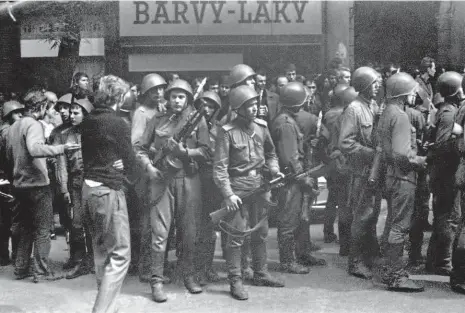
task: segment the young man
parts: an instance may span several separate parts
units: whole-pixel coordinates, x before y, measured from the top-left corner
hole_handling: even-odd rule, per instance
[[[152,275],[151,279],[152,297],[155,302],[165,302],[167,297],[163,290],[163,271],[168,237],[170,229],[175,220],[178,233],[181,252],[178,259],[178,267],[181,271],[186,289],[193,294],[202,293],[202,288],[194,281],[194,254],[196,234],[199,222],[202,203],[199,177],[197,164],[206,160],[209,145],[208,130],[204,119],[201,120],[196,131],[189,138],[185,138],[186,142],[177,142],[173,138],[182,128],[186,123],[194,110],[191,104],[193,100],[193,95],[191,87],[187,82],[181,79],[177,79],[166,89],[165,96],[169,103],[168,109],[165,113],[161,112],[157,113],[149,123],[141,139],[134,147],[137,153],[139,164],[147,173],[149,177],[149,190],[150,218],[152,234],[151,267]],[[152,155],[160,150],[169,155],[159,160],[156,164],[152,163]],[[166,177],[173,169],[166,157],[175,162],[177,170],[173,177]]]
[[[88,228],[84,229],[84,216],[81,202],[82,198],[83,172],[82,153],[81,149],[72,153],[68,153],[57,157],[56,170],[57,183],[62,197],[68,205],[68,214],[71,221],[70,238],[70,261],[74,264],[74,268],[66,275],[66,279],[72,279],[89,273],[93,267],[92,245],[90,235]],[[71,105],[71,114],[70,121],[72,126],[63,131],[56,139],[56,144],[62,144],[71,143],[81,145],[81,124],[83,120],[93,109],[93,105],[86,99],[80,99]]]
[[[48,101],[43,91],[32,91],[27,93],[24,99],[25,103],[25,112],[24,117],[9,127],[6,142],[7,157],[13,165],[13,178],[14,194],[19,202],[18,214],[19,228],[19,239],[18,250],[15,265],[15,274],[17,279],[23,279],[30,276],[29,270],[30,256],[34,242],[34,274],[36,283],[41,275],[48,280],[55,280],[59,278],[50,268],[48,258],[51,246],[50,233],[53,212],[49,177],[45,158],[62,154],[67,151],[73,151],[80,148],[77,144],[69,144],[53,146],[46,145],[42,126],[39,121],[45,114]]]
[[[257,113],[258,95],[251,86],[240,86],[231,90],[230,95],[231,109],[237,112],[237,118],[222,127],[217,139],[214,162],[213,177],[224,198],[225,205],[231,212],[227,219],[238,230],[245,231],[248,224],[252,228],[267,216],[264,198],[269,198],[270,194],[259,196],[252,200],[242,203],[240,195],[260,186],[263,181],[262,171],[266,165],[272,176],[283,175],[280,171],[274,145],[265,122],[256,118]],[[266,239],[268,234],[268,225],[265,219],[262,227],[251,234],[251,239],[253,272],[253,283],[258,286],[283,287],[284,283],[271,276],[267,269]],[[227,254],[228,276],[230,283],[230,291],[233,298],[240,300],[248,300],[248,295],[243,286],[242,280],[241,263],[243,237],[235,237],[227,235]]]
[[[116,114],[124,101],[124,96],[129,89],[129,85],[119,77],[109,75],[101,78],[96,98],[96,104],[97,108],[88,115],[81,124],[82,159],[84,167],[84,181],[82,189],[82,205],[85,215],[89,218],[84,222],[89,225],[92,241],[98,292],[92,313],[113,313],[117,311],[115,303],[130,264],[130,234],[124,185],[130,175],[135,173],[135,159],[130,140],[130,129],[126,122]],[[122,160],[124,171],[113,166],[117,160]]]

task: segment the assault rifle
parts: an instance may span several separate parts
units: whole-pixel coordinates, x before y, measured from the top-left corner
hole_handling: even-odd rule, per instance
[[[256,196],[259,196],[264,193],[274,189],[280,188],[308,176],[316,178],[324,176],[326,168],[325,164],[321,164],[303,172],[285,175],[284,177],[279,177],[267,182],[266,182],[257,188],[241,195],[242,202],[246,201]],[[268,217],[263,218],[254,228],[247,230],[243,232],[234,228],[222,220],[231,212],[226,208],[222,208],[209,214],[213,223],[218,226],[224,231],[232,236],[241,237],[245,237],[254,231],[259,229],[267,218]]]

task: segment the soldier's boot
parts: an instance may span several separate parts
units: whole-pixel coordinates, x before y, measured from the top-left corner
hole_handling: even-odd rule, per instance
[[[74,268],[77,264],[78,259],[77,259],[76,255],[77,249],[74,242],[70,242],[69,246],[70,256],[68,260],[63,264],[63,270],[70,270]]]
[[[435,260],[434,268],[434,272],[436,275],[447,276],[451,275],[452,265],[452,253],[455,231],[448,225],[441,230],[438,236],[435,253],[436,253]]]
[[[184,284],[187,290],[192,294],[197,294],[202,293],[203,289],[202,290],[201,286],[196,283],[193,275],[189,275],[184,278]]]
[[[403,250],[404,248],[403,243],[399,243],[395,244],[388,244],[385,257],[383,258],[382,263],[380,270],[380,281],[387,286],[388,290],[394,291],[411,292],[420,292],[424,290],[424,287],[410,279],[409,280],[409,276],[402,263]]]
[[[227,257],[226,261],[228,269],[228,277],[230,284],[230,293],[233,298],[239,300],[248,300],[248,294],[244,287],[242,282],[241,269],[241,259],[242,251],[241,247],[226,247],[227,251]]]
[[[71,271],[66,274],[65,278],[68,279],[72,279],[76,278],[80,276],[86,275],[90,273],[90,269],[87,263],[86,256],[86,248],[85,243],[81,242],[76,242],[72,245],[74,245],[76,250],[75,252],[76,264],[71,270]]]
[[[253,271],[250,265],[250,256],[251,252],[250,241],[250,237],[246,237],[244,240],[241,251],[241,267],[243,280],[249,280],[253,279]]]
[[[350,257],[348,269],[348,273],[353,276],[360,278],[370,280],[373,276],[373,274],[371,270],[366,266],[362,260],[358,258],[354,258]]]
[[[302,265],[311,267],[312,266],[326,266],[327,264],[327,263],[324,259],[315,257],[310,254],[306,254],[306,255],[299,256],[298,261],[299,264],[303,264]]]
[[[268,272],[267,267],[267,257],[266,242],[260,242],[252,246],[253,266],[254,273],[253,276],[253,283],[255,286],[278,287],[284,287],[285,285],[283,281],[273,276]]]
[[[167,297],[163,289],[163,273],[165,256],[165,252],[159,252],[151,251],[151,273],[152,273],[150,282],[152,294],[152,298],[154,301],[159,303],[167,301]]]
[[[280,236],[279,240],[278,239],[279,245],[280,269],[280,271],[287,273],[296,274],[308,274],[311,270],[307,267],[297,263],[295,259],[295,253],[294,255],[295,247],[295,242],[293,238],[283,238],[278,230],[278,236]]]
[[[339,222],[338,227],[340,248],[339,253],[340,256],[347,256],[349,255],[350,247],[350,225],[351,224],[347,225],[344,223]]]
[[[210,282],[218,282],[220,279],[220,277],[213,267],[214,254],[215,250],[215,240],[214,242],[213,240],[208,243],[207,248],[208,248],[206,256],[206,268],[205,268],[207,280]]]

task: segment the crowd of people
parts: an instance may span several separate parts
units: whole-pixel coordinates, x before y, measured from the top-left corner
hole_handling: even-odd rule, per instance
[[[191,294],[201,293],[204,285],[220,280],[213,263],[217,233],[221,232],[221,241],[232,297],[239,300],[249,299],[242,282],[249,279],[255,286],[284,287],[285,283],[270,273],[267,266],[268,215],[276,209],[280,272],[306,275],[312,266],[326,266],[326,261],[312,255],[319,248],[311,242],[309,212],[318,194],[318,176],[326,177],[328,192],[323,232],[325,242],[340,244],[339,254],[348,258],[348,273],[362,279],[372,279],[390,290],[417,292],[425,290],[419,282],[409,279],[409,271],[423,267],[427,272],[449,276],[452,290],[465,294],[465,257],[461,203],[465,179],[465,149],[463,129],[465,121],[465,95],[461,73],[449,71],[437,75],[434,58],[424,57],[414,78],[392,62],[381,68],[365,65],[353,71],[333,61],[325,74],[304,77],[292,63],[285,66],[281,75],[269,80],[265,70],[238,63],[226,76],[194,79],[191,84],[175,73],[165,77],[156,73],[145,75],[140,84],[131,84],[114,75],[102,76],[91,93],[89,77],[84,73],[75,74],[69,91],[60,97],[41,87],[31,88],[21,98],[17,93],[2,100],[2,125],[0,129],[0,163],[2,172],[0,266],[14,265],[16,279],[55,280],[64,278],[50,266],[49,253],[54,233],[53,212],[58,213],[69,244],[69,259],[63,266],[66,280],[93,273],[97,278],[98,293],[93,312],[114,312],[116,298],[128,271],[139,275],[140,281],[150,284],[154,302],[168,301],[162,286],[178,276]],[[387,201],[388,214],[383,234],[379,241],[376,228],[383,198]],[[433,228],[426,257],[422,253],[423,233]],[[167,261],[169,249],[176,249],[176,266]],[[404,249],[408,245],[408,265],[403,262]],[[428,222],[432,196],[433,226]],[[338,235],[333,227],[338,215]]]

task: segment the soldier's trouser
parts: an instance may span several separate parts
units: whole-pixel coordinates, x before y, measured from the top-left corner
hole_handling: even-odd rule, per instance
[[[300,184],[295,183],[284,187],[280,190],[278,197],[279,205],[279,211],[277,221],[280,264],[288,264],[296,261],[297,252],[299,252],[299,257],[309,253],[308,249],[306,253],[305,250],[309,248],[309,239],[300,240],[299,245],[300,250],[296,252],[296,243],[298,239],[302,239],[305,234],[304,228],[309,228],[309,224],[301,220],[302,205],[303,199],[303,195]],[[307,242],[307,247],[305,247],[305,242]]]
[[[390,223],[386,225],[388,233],[387,243],[383,262],[387,267],[389,276],[402,269],[402,263],[403,247],[406,237],[409,232],[415,203],[415,184],[409,181],[393,177],[387,177],[386,180],[387,195],[388,201],[388,210],[390,217]]]
[[[0,199],[0,259],[7,260],[10,258],[9,251],[9,240],[11,236],[12,215],[11,204],[7,203]]]
[[[120,291],[130,263],[130,234],[127,207],[125,194],[123,190],[114,190],[105,186],[91,187],[84,182],[82,192],[83,205],[88,222],[92,238],[95,268],[98,290],[97,296],[93,308],[93,313],[111,313],[116,312],[116,298]]]
[[[447,177],[442,177],[434,183],[433,196],[434,197],[433,204],[433,230],[428,247],[427,258],[427,263],[437,269],[451,270],[451,258],[453,242],[456,234],[461,215],[460,200],[460,194],[454,185],[454,174]]]
[[[349,177],[348,175],[339,173],[331,178],[329,183],[330,187],[336,195],[336,201],[338,217],[338,223],[339,241],[341,250],[348,251],[350,244],[350,238],[351,226],[353,218],[352,212],[347,204]]]
[[[70,232],[70,256],[73,262],[82,262],[88,251],[90,257],[92,254],[92,245],[91,236],[88,227],[85,222],[85,211],[82,205],[82,179],[77,179],[70,184],[71,187],[69,191],[70,192],[72,211],[73,211],[71,224],[72,226]]]
[[[430,191],[427,179],[427,172],[419,172],[417,178],[417,186],[415,192],[415,202],[414,213],[413,213],[411,229],[409,233],[410,244],[410,259],[417,260],[421,258],[421,249],[423,241],[425,227],[428,223],[429,207]]]
[[[194,257],[196,238],[196,228],[200,221],[200,212],[202,204],[201,199],[201,186],[199,176],[196,175],[192,177],[178,177],[173,180],[165,190],[159,201],[151,205],[150,217],[152,236],[152,245],[151,243],[152,256],[161,254],[165,254],[171,225],[176,219],[177,235],[180,241],[178,264],[182,270],[183,277],[194,275]],[[152,258],[152,264],[151,268],[152,278],[152,282],[159,282],[163,281],[163,262],[160,263],[160,257]]]
[[[465,283],[465,193],[461,190],[461,207],[462,217],[459,224],[454,242],[452,256],[452,270],[451,274],[450,279],[451,284],[461,284]]]
[[[15,264],[16,271],[19,272],[28,270],[31,252],[34,242],[34,256],[35,270],[39,273],[43,273],[49,271],[49,263],[48,259],[51,246],[50,234],[53,212],[51,200],[51,191],[49,186],[42,187],[20,188],[15,188],[14,194],[18,202],[18,230],[19,228],[18,249]]]
[[[252,228],[263,218],[267,216],[267,210],[264,198],[258,197],[242,204],[242,209],[231,213],[225,218],[225,221],[235,228],[244,232],[249,224]],[[264,275],[267,271],[267,255],[266,244],[268,233],[268,221],[265,221],[264,225],[259,230],[252,232],[251,237],[252,267],[255,275]],[[242,278],[241,269],[241,249],[244,241],[244,237],[234,237],[228,234],[226,246],[228,250],[227,256],[228,278],[232,281]]]
[[[209,270],[212,266],[214,255],[216,239],[216,234],[213,223],[211,221],[209,214],[221,208],[222,196],[215,183],[210,175],[205,174],[200,176],[201,181],[202,201],[202,207],[201,222],[197,230],[199,238],[196,253],[196,261],[198,270]]]
[[[351,175],[351,179],[350,183],[352,188],[350,197],[352,198],[350,205],[353,213],[353,221],[351,227],[351,242],[349,258],[349,265],[355,262],[359,262],[363,260],[369,264],[378,253],[379,248],[377,244],[377,239],[376,226],[380,211],[380,204],[375,199],[372,192],[366,189],[366,178],[361,176]]]

